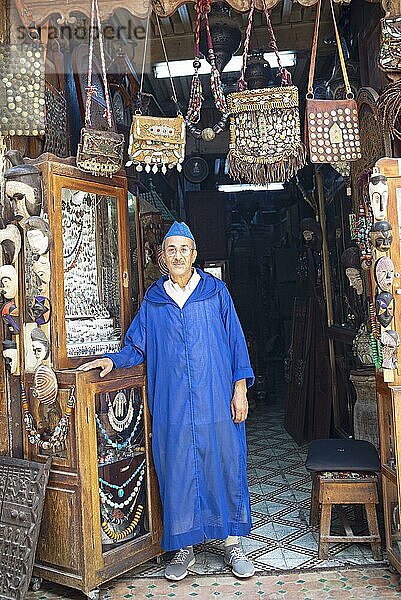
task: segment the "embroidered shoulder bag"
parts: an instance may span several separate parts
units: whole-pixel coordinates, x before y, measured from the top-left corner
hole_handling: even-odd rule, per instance
[[[313,164],[334,163],[357,160],[361,158],[361,151],[357,104],[350,86],[333,6],[332,0],[329,0],[331,9],[339,58],[345,86],[346,98],[342,100],[322,100],[314,98],[313,84],[315,69],[321,9],[321,0],[318,0],[312,48],[308,86],[308,92],[306,98],[306,116],[305,120],[306,136],[308,140],[310,158]]]
[[[133,116],[130,133],[128,152],[130,158],[126,165],[134,164],[137,171],[156,172],[160,169],[165,174],[168,168],[176,168],[181,171],[185,153],[186,130],[184,118],[179,110],[176,117],[171,118],[143,115],[140,108]],[[155,12],[160,37],[166,62],[168,67],[170,82],[172,89],[172,100],[178,108],[178,102],[174,85],[170,70],[168,58],[158,16]],[[149,30],[150,13],[147,22],[139,95],[139,100],[141,105],[145,62]]]
[[[397,72],[401,71],[401,16],[396,16],[381,19],[381,42],[379,60],[379,67],[386,72]]]
[[[124,150],[124,136],[115,132],[113,128],[111,107],[109,90],[107,80],[101,22],[98,4],[98,0],[92,0],[88,76],[86,92],[85,117],[85,126],[81,131],[76,160],[77,167],[83,171],[88,172],[94,175],[111,176],[120,170],[122,166]],[[98,130],[91,127],[91,104],[92,96],[97,93],[96,87],[92,85],[93,54],[95,19],[96,15],[99,40],[102,74],[106,106],[105,114],[108,130]]]
[[[281,87],[251,90],[246,90],[245,73],[255,4],[255,0],[251,0],[248,23],[244,45],[242,70],[238,84],[239,91],[228,95],[227,102],[230,118],[230,140],[228,158],[230,176],[248,183],[265,185],[269,183],[287,181],[292,178],[305,163],[305,149],[301,139],[298,97],[298,89],[291,84],[291,75],[282,66],[273,29],[270,21],[269,12],[264,2],[264,12],[270,37],[270,46],[276,54],[282,83]]]

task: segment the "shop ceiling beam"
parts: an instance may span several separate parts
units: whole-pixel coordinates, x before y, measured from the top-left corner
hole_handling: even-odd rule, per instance
[[[140,18],[146,18],[152,5],[155,12],[164,17],[173,15],[178,9],[182,7],[185,15],[185,4],[194,3],[194,0],[187,2],[179,0],[99,0],[99,6],[100,14],[102,20],[106,20],[118,9],[126,9],[132,16]],[[89,17],[90,11],[90,3],[83,4],[81,0],[54,0],[50,2],[47,0],[26,0],[25,5],[32,11],[37,27],[52,16],[56,16],[59,23],[74,23],[77,13],[83,14]],[[238,12],[245,12],[249,10],[249,0],[226,0],[228,4]],[[298,0],[302,6],[313,6],[317,0]],[[282,0],[265,0],[270,9],[279,4]],[[262,10],[262,0],[256,0],[256,5],[258,9]],[[293,4],[291,0],[284,0],[287,4],[286,12]],[[342,0],[333,0],[339,2]],[[13,1],[18,5],[16,0]]]
[[[195,0],[154,0],[154,6],[156,11],[161,16],[169,16],[172,14],[183,4],[194,3]],[[246,12],[249,10],[250,2],[249,0],[225,0],[232,8],[240,12]],[[265,0],[267,7],[271,9],[278,5],[281,1],[286,2],[292,5],[292,0]],[[314,6],[317,2],[317,0],[297,0],[298,3],[305,7]],[[256,0],[256,8],[259,10],[263,10],[263,0]],[[334,0],[334,2],[341,4],[350,4],[350,0]],[[387,0],[383,0],[384,3]]]
[[[170,16],[186,4],[195,2],[192,0],[185,1],[180,0],[100,0],[99,5],[101,19],[106,20],[119,8],[127,10],[132,16],[140,18],[146,18],[151,7],[161,16]],[[75,21],[75,13],[82,13],[89,16],[90,8],[90,2],[87,7],[83,5],[81,0],[55,0],[51,2],[47,0],[26,0],[25,4],[33,13],[36,24],[40,25],[51,16],[56,15],[59,23],[69,23]],[[283,1],[283,20],[287,19],[291,20],[291,10],[297,3],[305,7],[315,6],[317,0],[294,0],[265,0],[270,10]],[[366,0],[375,3],[381,2],[385,12],[391,15],[401,14],[401,0]],[[249,0],[225,0],[235,11],[244,12],[249,10]],[[350,4],[350,0],[333,0],[339,4]],[[260,11],[262,8],[262,0],[256,0],[256,6]]]
[[[301,22],[295,24],[279,25],[275,26],[275,33],[278,45],[281,51],[291,50],[297,52],[310,51],[312,37],[313,33],[314,23],[310,22]],[[175,35],[164,37],[169,58],[173,57],[177,57],[181,60],[193,58],[194,48],[193,33],[187,33],[179,36]],[[152,38],[150,45],[150,59],[153,64],[165,61],[159,38]],[[266,25],[254,28],[253,37],[255,47],[267,48]],[[321,24],[321,38],[322,40],[332,33],[332,21],[323,21]],[[319,56],[332,53],[332,47],[322,44],[319,48]],[[141,43],[134,48],[136,56],[142,56],[143,47]]]

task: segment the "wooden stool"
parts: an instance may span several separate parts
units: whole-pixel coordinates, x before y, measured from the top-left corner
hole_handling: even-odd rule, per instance
[[[377,521],[376,506],[378,499],[378,478],[376,473],[380,470],[380,463],[375,446],[363,440],[346,440],[315,440],[310,445],[306,464],[306,468],[312,472],[312,492],[310,516],[310,522],[312,526],[317,526],[319,522],[319,506],[321,506],[319,542],[319,558],[324,560],[328,558],[329,543],[340,542],[344,543],[367,542],[371,544],[374,560],[382,560],[381,541]],[[359,508],[365,507],[369,534],[361,536],[355,535],[342,508],[346,504],[351,504]],[[345,530],[345,536],[331,535],[331,517],[333,505],[338,505],[337,509]]]

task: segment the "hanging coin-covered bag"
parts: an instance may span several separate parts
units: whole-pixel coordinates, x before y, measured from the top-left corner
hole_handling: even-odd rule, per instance
[[[76,158],[76,163],[79,169],[94,175],[111,176],[120,170],[122,166],[124,149],[124,136],[113,131],[110,97],[107,80],[101,23],[98,5],[98,0],[92,0],[89,52],[88,83],[86,90],[85,121],[85,126],[82,130]],[[96,87],[92,85],[92,77],[95,17],[97,21],[103,82],[106,105],[105,114],[108,130],[99,130],[91,128],[91,103],[92,97],[96,92]]]
[[[301,139],[298,96],[298,89],[291,84],[291,77],[288,71],[282,67],[275,37],[270,20],[269,11],[264,3],[264,11],[270,36],[270,45],[277,57],[282,86],[252,90],[246,90],[245,74],[252,23],[256,0],[251,0],[246,37],[244,44],[242,72],[237,84],[240,91],[227,95],[227,103],[230,116],[230,140],[228,157],[229,173],[234,179],[253,184],[265,185],[269,183],[287,181],[305,164],[305,149]]]
[[[309,74],[308,91],[306,98],[306,110],[305,125],[309,148],[310,158],[313,164],[334,163],[345,161],[354,161],[361,158],[361,146],[360,142],[357,104],[350,86],[333,6],[332,0],[329,1],[331,9],[339,58],[345,85],[346,98],[342,100],[322,100],[314,98],[313,84],[315,69],[321,9],[321,0],[318,0]]]
[[[185,154],[186,131],[184,118],[179,110],[176,117],[159,117],[143,115],[140,107],[133,117],[131,126],[128,150],[129,158],[127,166],[134,164],[137,171],[156,172],[160,169],[163,173],[167,173],[167,169],[176,167],[179,172],[182,168],[181,164],[184,160]],[[158,16],[156,13],[156,19],[165,58],[167,64],[172,92],[172,100],[178,108],[178,102],[174,85],[170,70],[169,63]],[[149,31],[150,13],[147,21],[139,96],[139,102],[141,107],[145,62]]]
[[[45,80],[44,49],[39,40],[32,40],[32,43],[16,44],[0,44],[0,133],[7,136],[36,136],[45,134]]]

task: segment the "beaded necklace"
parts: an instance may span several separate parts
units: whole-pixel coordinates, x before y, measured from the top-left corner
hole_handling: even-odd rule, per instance
[[[24,384],[21,382],[21,404],[23,415],[23,419],[29,442],[33,445],[35,445],[44,450],[49,450],[53,452],[57,451],[67,438],[70,418],[76,401],[75,396],[75,386],[71,389],[64,413],[58,422],[50,438],[46,440],[37,431],[33,417],[30,411],[29,402],[25,390]]]
[[[124,501],[120,502],[115,502],[105,493],[101,487],[99,487],[99,495],[103,503],[115,508],[121,509],[122,508],[129,505],[132,501],[138,494],[140,490],[143,478],[144,478],[146,467],[146,463],[145,458],[141,465],[141,469],[139,475],[138,480],[133,490],[129,496]]]
[[[196,0],[196,7],[195,46],[194,73],[191,84],[191,88],[189,101],[186,118],[187,127],[191,134],[197,139],[212,139],[224,130],[228,117],[229,113],[221,82],[220,74],[217,68],[211,35],[208,14],[211,8],[211,0]],[[212,127],[203,130],[195,126],[200,122],[202,103],[203,105],[202,84],[199,75],[199,70],[201,66],[200,58],[201,54],[200,49],[200,28],[202,14],[204,18],[208,49],[208,57],[211,68],[211,77],[210,82],[212,95],[217,109],[222,113],[221,119]],[[207,129],[212,129],[212,137],[207,137]]]
[[[356,242],[360,252],[361,260],[361,264],[364,269],[369,269],[372,264],[373,255],[372,254],[372,241],[370,235],[373,223],[373,217],[370,205],[362,198],[359,205],[359,217],[356,226]]]
[[[146,459],[144,459],[140,465],[138,467],[129,477],[123,484],[119,485],[114,484],[106,481],[103,478],[99,477],[99,482],[100,484],[113,489],[116,489],[118,497],[122,498],[124,495],[124,488],[129,485],[129,484],[136,476],[142,468],[145,463]]]
[[[139,505],[136,511],[132,522],[127,528],[122,531],[118,533],[112,530],[108,522],[104,520],[101,524],[102,529],[108,537],[114,541],[121,541],[130,535],[136,528],[138,524],[143,511],[143,505]]]
[[[131,441],[135,435],[139,425],[141,418],[143,410],[143,404],[141,404],[137,418],[133,429],[131,433],[127,439],[120,443],[113,441],[107,433],[100,420],[96,413],[96,422],[99,430],[106,441],[108,445],[109,445],[116,449],[120,450],[126,448],[131,442]]]
[[[370,297],[369,302],[369,318],[371,330],[369,334],[370,346],[371,346],[373,361],[377,369],[381,369],[382,365],[383,359],[382,347],[380,339],[380,328],[379,324],[377,320],[374,302],[373,297],[373,291],[371,277],[369,274],[369,293]]]

